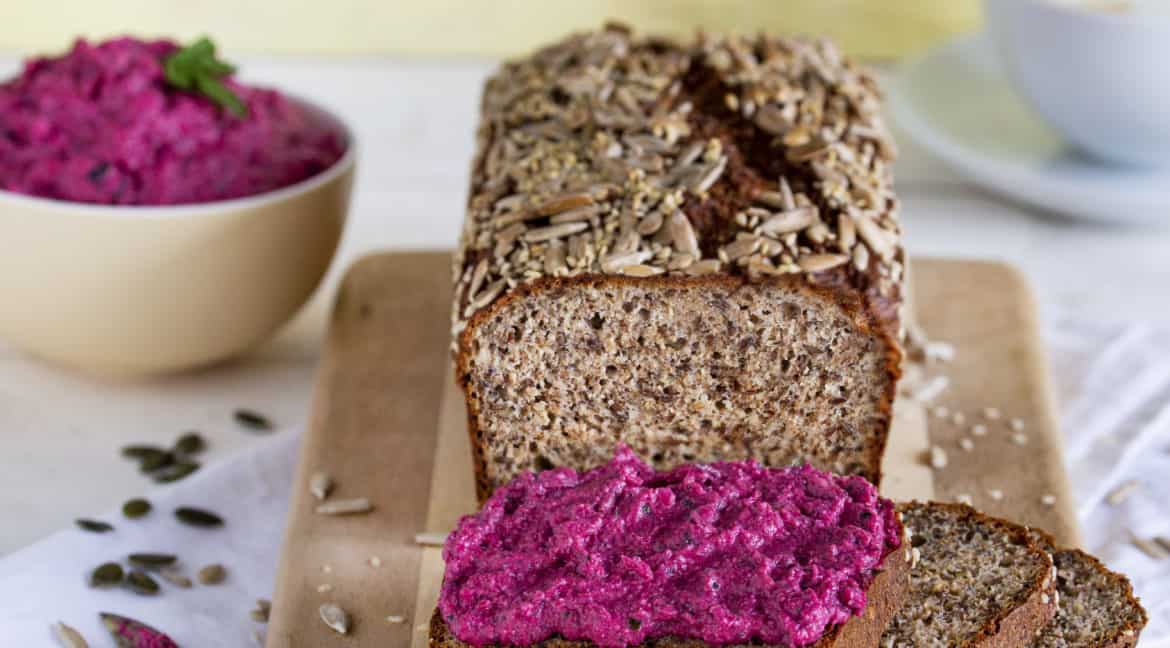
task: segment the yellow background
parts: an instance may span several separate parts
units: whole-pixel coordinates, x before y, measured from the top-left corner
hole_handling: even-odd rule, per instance
[[[820,33],[836,38],[851,53],[868,58],[890,58],[912,53],[957,32],[976,28],[980,15],[978,0],[423,0],[67,0],[0,0],[0,50],[51,52],[63,49],[76,34],[99,37],[115,34],[171,35],[184,39],[207,33],[229,51],[349,54],[499,55],[521,52],[573,29],[595,26],[605,17],[618,17],[644,30],[684,35],[700,25],[714,31],[761,31]]]

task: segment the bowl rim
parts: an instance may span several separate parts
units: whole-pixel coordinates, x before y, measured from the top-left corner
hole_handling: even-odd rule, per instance
[[[1053,0],[1024,0],[1023,3],[1075,19],[1085,21],[1096,21],[1120,27],[1135,27],[1145,30],[1162,30],[1170,25],[1170,17],[1160,14],[1151,15],[1147,14],[1138,14],[1132,11],[1116,12],[1097,10],[1076,2],[1064,2]]]
[[[0,203],[16,207],[29,207],[43,210],[64,211],[95,217],[122,219],[146,218],[151,219],[180,219],[206,216],[212,214],[249,210],[300,195],[332,181],[355,166],[359,146],[353,130],[344,119],[317,103],[295,94],[281,92],[285,98],[330,121],[344,136],[346,145],[344,153],[329,167],[296,183],[257,194],[217,201],[171,205],[115,205],[64,200],[28,195],[0,188]]]

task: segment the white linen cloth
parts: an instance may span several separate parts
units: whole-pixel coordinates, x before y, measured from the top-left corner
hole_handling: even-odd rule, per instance
[[[100,610],[137,618],[169,634],[184,648],[254,646],[253,632],[264,629],[247,615],[257,598],[271,598],[298,446],[298,434],[284,431],[260,446],[149,495],[156,509],[145,520],[128,522],[115,513],[97,517],[115,522],[116,532],[97,535],[69,528],[0,561],[0,646],[53,646],[50,624],[60,619],[79,629],[95,647],[111,643],[96,619]],[[1111,567],[1130,576],[1151,617],[1140,644],[1141,648],[1170,648],[1170,559],[1154,560],[1131,545],[1129,531],[1147,537],[1170,534],[1170,329],[1141,325],[1109,325],[1057,319],[1045,331],[1066,439],[1066,454],[1086,547]],[[158,551],[180,554],[190,576],[202,565],[221,561],[231,574],[223,585],[179,590],[163,582],[164,595],[144,598],[122,590],[96,591],[85,586],[87,571],[105,560],[123,558],[132,551]],[[192,529],[175,522],[171,511],[181,505],[201,506],[221,513],[228,523],[219,530]],[[1129,479],[1139,479],[1144,486],[1119,507],[1104,501],[1111,489]]]

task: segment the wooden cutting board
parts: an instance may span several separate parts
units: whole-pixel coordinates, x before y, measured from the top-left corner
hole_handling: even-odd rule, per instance
[[[267,637],[268,648],[426,646],[426,624],[434,608],[443,567],[440,549],[417,547],[414,536],[421,531],[446,532],[475,505],[465,413],[449,369],[450,260],[448,252],[384,253],[357,261],[344,280],[334,310],[292,498]],[[954,344],[957,358],[943,368],[952,385],[935,403],[966,416],[962,424],[930,414],[910,399],[900,400],[886,458],[883,491],[890,497],[950,500],[967,493],[980,509],[1051,530],[1065,543],[1076,544],[1077,532],[1032,298],[1020,275],[1005,265],[981,262],[916,259],[912,279],[918,319],[931,337]],[[320,516],[306,486],[310,476],[320,470],[335,478],[334,498],[369,497],[376,508],[371,514],[347,517]],[[317,618],[320,604],[338,603],[354,619],[348,638],[333,633]],[[946,468],[932,471],[923,464],[923,453],[932,443],[944,449],[949,459]],[[1023,446],[1012,439],[1011,417],[1024,421]],[[1003,414],[999,421],[982,421],[981,410],[996,406]],[[974,441],[974,449],[966,452],[957,444],[964,436]],[[970,434],[975,422],[987,426],[983,437]],[[1044,495],[1055,496],[1055,505],[1044,504]]]

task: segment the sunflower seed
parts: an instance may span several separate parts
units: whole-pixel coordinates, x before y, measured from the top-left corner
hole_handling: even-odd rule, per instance
[[[860,237],[873,252],[884,261],[893,260],[896,250],[891,233],[881,228],[872,218],[863,215],[857,219],[855,224]]]
[[[97,533],[106,533],[114,530],[114,528],[111,524],[101,521],[83,518],[75,520],[75,524],[81,529],[87,531]]]
[[[717,259],[706,259],[694,263],[687,267],[684,272],[688,275],[697,276],[711,274],[720,271],[722,263]]]
[[[152,570],[167,566],[171,566],[177,562],[177,556],[169,554],[151,553],[135,553],[129,555],[127,560],[132,565],[140,568]]]
[[[603,271],[612,273],[620,271],[620,269],[627,266],[640,264],[648,260],[652,257],[652,253],[646,250],[642,250],[621,254],[612,254],[608,255],[601,260],[601,266]]]
[[[469,306],[469,310],[477,310],[491,303],[503,290],[507,286],[507,282],[503,279],[499,279],[488,285],[474,298]]]
[[[701,141],[694,141],[681,152],[676,161],[676,167],[681,166],[689,166],[701,156],[705,147],[705,143]]]
[[[89,645],[81,634],[77,630],[62,622],[56,622],[52,627],[56,640],[65,648],[88,648]]]
[[[935,469],[941,469],[946,467],[948,462],[946,452],[939,446],[931,446],[929,453],[929,462],[931,467]]]
[[[445,544],[447,537],[446,533],[423,532],[415,535],[415,543],[420,546],[441,547]]]
[[[217,585],[222,583],[226,578],[227,572],[224,566],[217,563],[213,563],[200,568],[196,574],[196,578],[199,583],[203,585]]]
[[[544,202],[538,207],[537,212],[540,216],[550,216],[564,212],[573,209],[590,205],[594,203],[594,199],[592,195],[588,193],[576,193],[555,197]]]
[[[713,186],[721,177],[726,167],[727,161],[727,157],[721,157],[706,168],[696,179],[690,188],[692,193],[697,194],[703,194]]]
[[[621,267],[618,273],[628,276],[641,278],[659,275],[664,272],[663,268],[642,264],[635,264]]]
[[[90,576],[89,582],[91,587],[107,587],[120,584],[123,580],[125,575],[122,567],[118,563],[112,562],[108,562],[100,565],[94,569]]]
[[[200,467],[199,463],[192,461],[180,461],[164,467],[154,472],[151,476],[156,483],[171,483],[182,479],[197,471]]]
[[[812,254],[810,255],[804,255],[797,259],[797,263],[804,272],[820,272],[841,266],[849,261],[850,257],[842,254]]]
[[[757,228],[760,233],[779,235],[797,232],[804,229],[815,222],[817,214],[816,207],[806,206],[774,214]]]
[[[317,472],[310,477],[309,484],[309,491],[317,500],[323,500],[327,498],[333,487],[333,480],[327,473],[321,472]]]
[[[341,608],[337,605],[332,603],[326,603],[319,606],[319,615],[323,622],[330,628],[336,632],[343,635],[347,634],[350,626],[350,619],[348,614]]]
[[[784,209],[784,198],[782,194],[776,191],[765,190],[757,192],[754,197],[755,202],[776,209]]]
[[[177,440],[172,450],[173,454],[186,455],[196,454],[206,449],[206,442],[202,436],[196,432],[192,431],[184,434]]]
[[[1170,538],[1162,536],[1156,536],[1153,540],[1156,544],[1170,554]]]
[[[1157,543],[1131,533],[1131,543],[1152,559],[1160,560],[1170,556],[1170,550],[1165,549]]]
[[[754,254],[759,248],[760,242],[760,238],[753,236],[746,236],[736,240],[720,249],[729,262]]]
[[[372,503],[366,498],[360,497],[341,500],[336,500],[324,502],[318,505],[315,510],[318,514],[331,515],[338,515],[361,514],[367,513],[372,510]]]
[[[588,221],[596,217],[601,211],[601,207],[597,205],[588,205],[590,206],[581,207],[562,212],[551,217],[549,221],[552,224],[558,224],[572,222]]]
[[[674,247],[678,252],[688,254],[698,259],[701,255],[695,231],[687,216],[681,210],[675,210],[670,216],[670,232]]]
[[[838,216],[838,248],[843,252],[847,253],[851,251],[856,243],[856,227],[853,219],[849,214],[843,213]]]
[[[1141,482],[1137,480],[1127,480],[1111,490],[1107,497],[1107,501],[1114,506],[1118,506],[1125,502],[1131,495],[1141,488]]]
[[[186,576],[176,567],[169,566],[161,568],[157,572],[160,578],[177,587],[185,589],[192,587],[192,581]]]
[[[766,132],[773,135],[784,135],[788,133],[792,130],[793,124],[788,119],[781,108],[774,104],[765,104],[758,109],[755,113],[754,122],[757,126]]]
[[[149,501],[142,498],[135,498],[124,502],[122,509],[123,514],[126,518],[135,519],[140,518],[149,513],[152,507]]]
[[[258,431],[270,431],[274,427],[267,417],[252,410],[240,408],[234,411],[234,418],[237,423],[244,427]]]
[[[865,272],[869,266],[869,255],[868,248],[862,245],[857,245],[852,248],[852,259],[854,268],[859,272]]]
[[[143,595],[155,595],[160,591],[160,587],[156,581],[144,572],[139,570],[131,570],[126,576],[124,584],[134,592]]]
[[[224,522],[222,518],[215,514],[204,510],[190,507],[181,507],[175,510],[175,516],[179,521],[191,526],[210,528],[223,526]]]
[[[535,228],[529,230],[523,234],[523,240],[530,242],[540,242],[560,238],[581,232],[589,228],[589,224],[582,222],[571,222]]]

